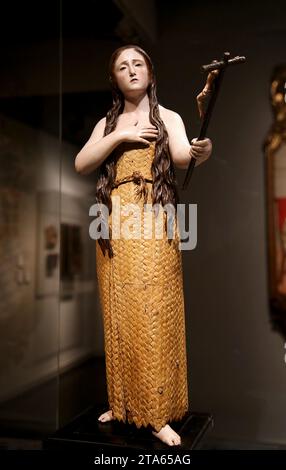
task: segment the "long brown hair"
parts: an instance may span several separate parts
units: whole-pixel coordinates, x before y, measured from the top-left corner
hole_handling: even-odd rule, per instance
[[[155,148],[155,153],[151,168],[152,180],[152,204],[173,204],[176,212],[176,207],[179,200],[178,195],[174,166],[169,152],[168,143],[168,134],[165,126],[159,114],[159,108],[156,91],[156,82],[153,65],[149,56],[140,46],[129,44],[116,49],[111,56],[109,64],[109,80],[111,84],[113,103],[111,108],[106,115],[106,124],[104,132],[104,137],[115,129],[119,115],[123,112],[125,101],[123,94],[117,85],[114,73],[114,65],[119,55],[126,49],[132,48],[143,56],[149,71],[150,82],[147,88],[147,93],[149,98],[150,110],[149,117],[151,124],[157,127],[158,131]],[[105,204],[108,208],[110,214],[112,210],[112,202],[111,197],[112,185],[116,177],[116,160],[113,152],[104,161],[99,168],[99,175],[95,190],[96,203],[100,203]],[[110,242],[111,236],[111,228],[107,227],[109,234],[109,239],[104,239],[100,237],[98,241],[104,254],[107,248],[109,257],[113,257],[113,250]]]

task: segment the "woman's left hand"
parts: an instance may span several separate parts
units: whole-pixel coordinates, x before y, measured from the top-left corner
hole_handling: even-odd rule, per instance
[[[197,138],[192,138],[191,143],[190,156],[196,159],[197,160],[195,164],[195,166],[197,166],[207,160],[210,156],[212,152],[212,141],[208,138],[198,141]]]

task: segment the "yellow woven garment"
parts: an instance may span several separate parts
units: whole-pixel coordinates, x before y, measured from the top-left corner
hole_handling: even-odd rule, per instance
[[[179,232],[176,222],[176,237],[169,243],[165,231],[162,239],[156,239],[153,220],[152,231],[147,238],[133,239],[120,238],[111,240],[114,257],[104,256],[96,240],[96,266],[101,306],[103,315],[107,386],[109,406],[117,420],[134,424],[138,427],[151,425],[157,432],[166,424],[174,420],[180,420],[188,410],[187,360],[182,263],[181,252],[179,248]],[[115,186],[110,197],[120,196],[120,204],[135,203],[139,205],[141,218],[140,229],[143,234],[144,214],[144,200],[151,204],[151,193],[152,185],[151,166],[155,149],[155,142],[151,142],[148,148],[121,147],[121,154],[116,164],[117,170],[116,182],[127,180],[136,171],[135,178]],[[123,224],[127,216],[121,216],[120,223]]]

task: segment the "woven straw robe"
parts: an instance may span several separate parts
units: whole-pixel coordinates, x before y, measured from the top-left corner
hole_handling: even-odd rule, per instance
[[[170,245],[163,229],[163,239],[155,239],[155,216],[153,211],[153,225],[148,238],[146,234],[141,239],[111,238],[111,243],[114,254],[114,258],[109,258],[107,250],[104,256],[96,239],[96,266],[100,300],[103,316],[106,370],[107,386],[109,406],[116,420],[135,424],[137,428],[151,426],[158,432],[165,424],[174,420],[180,420],[188,410],[187,358],[181,250],[179,250],[179,225],[175,222],[175,236]],[[145,181],[145,186],[148,190],[147,203],[152,204],[151,194],[152,184],[151,166],[155,150],[155,142],[151,141],[148,148],[137,142],[120,144],[115,151],[120,153],[116,162],[116,183],[126,179],[135,171],[151,182]],[[121,208],[128,203],[136,203],[140,208],[141,235],[143,234],[144,214],[144,197],[138,198],[139,183],[134,180],[114,187],[111,192],[112,204],[112,212],[109,216],[109,226],[115,205],[114,196],[119,196]],[[129,216],[120,214],[121,227]]]

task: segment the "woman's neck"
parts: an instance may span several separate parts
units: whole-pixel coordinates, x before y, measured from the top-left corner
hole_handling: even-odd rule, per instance
[[[137,115],[142,114],[149,114],[150,110],[149,98],[147,94],[142,98],[140,98],[136,100],[132,100],[128,98],[125,98],[125,104],[123,112],[123,114],[129,114],[133,113]]]

